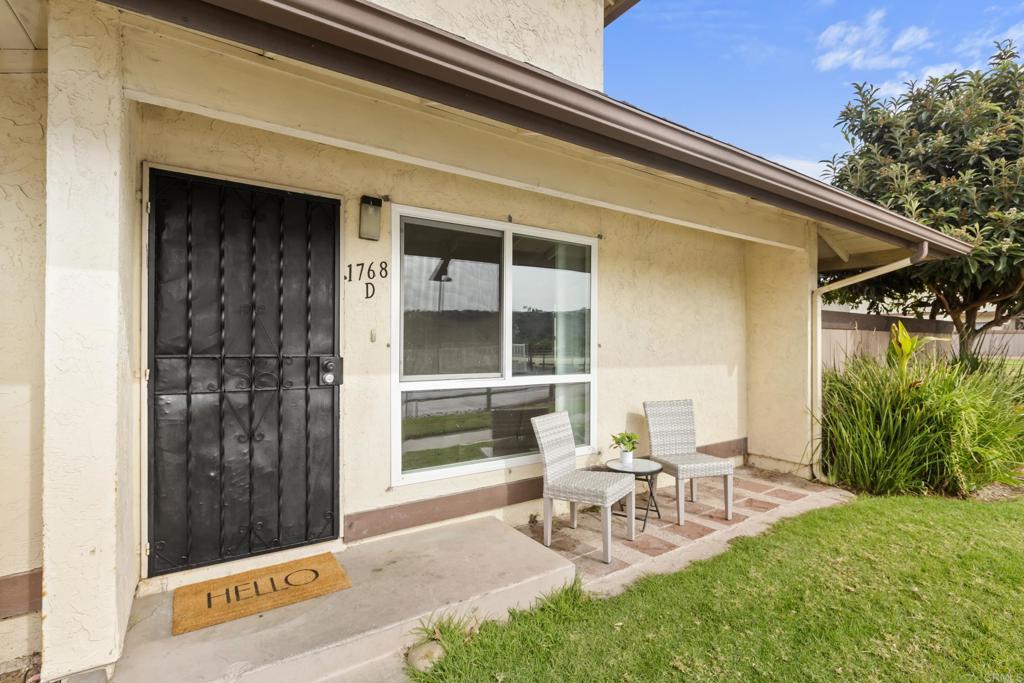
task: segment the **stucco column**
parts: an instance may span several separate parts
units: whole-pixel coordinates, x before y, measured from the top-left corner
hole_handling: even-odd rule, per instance
[[[816,285],[816,232],[809,226],[806,230],[806,249],[792,250],[755,244],[745,245],[747,327],[747,396],[748,448],[753,465],[809,476],[814,431],[811,405],[812,324],[811,293]]]
[[[127,106],[123,98],[119,12],[90,0],[50,0],[47,139],[43,508],[43,680],[52,680],[66,674],[110,664],[119,657],[138,571],[134,514],[137,391],[132,374],[134,229],[131,214],[134,203],[128,145]]]

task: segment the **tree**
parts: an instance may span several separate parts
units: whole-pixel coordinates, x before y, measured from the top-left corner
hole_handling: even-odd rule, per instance
[[[976,245],[972,254],[922,264],[837,291],[830,300],[842,303],[867,303],[870,312],[911,314],[934,319],[942,313],[950,317],[960,340],[960,359],[975,361],[984,333],[1024,311],[1024,162],[1024,70],[1013,42],[998,43],[987,69],[957,71],[919,83],[907,82],[905,94],[881,99],[878,88],[865,84],[855,84],[855,98],[843,109],[837,121],[851,149],[828,162],[832,185],[870,199],[925,225]],[[992,311],[993,320],[979,323],[979,313]],[[825,277],[830,281],[845,275],[841,273]]]

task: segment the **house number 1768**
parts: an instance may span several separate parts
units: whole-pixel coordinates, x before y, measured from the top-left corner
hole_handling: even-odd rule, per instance
[[[365,299],[373,298],[375,294],[375,286],[372,281],[378,278],[383,279],[388,278],[388,264],[385,260],[378,262],[368,262],[351,263],[346,265],[346,272],[344,280],[348,282],[365,282]]]

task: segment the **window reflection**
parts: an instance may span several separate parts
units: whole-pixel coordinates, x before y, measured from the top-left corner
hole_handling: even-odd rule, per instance
[[[498,233],[419,219],[404,219],[402,225],[402,308],[403,318],[402,373],[404,377],[433,376],[498,375],[501,369],[501,275],[502,235]]]
[[[569,413],[577,445],[589,445],[589,384],[575,384],[406,392],[402,396],[402,468],[404,472],[448,466],[489,459],[536,453],[538,449],[531,423],[532,417],[563,410]]]
[[[590,305],[591,301],[590,246],[518,235],[513,237],[512,294],[513,320],[512,343],[513,375],[556,375],[590,372]]]

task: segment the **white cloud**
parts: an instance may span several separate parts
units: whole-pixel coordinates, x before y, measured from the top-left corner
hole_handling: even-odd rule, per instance
[[[965,70],[959,62],[948,62],[926,66],[916,72],[904,71],[900,73],[896,79],[888,80],[878,85],[878,95],[884,98],[894,97],[906,92],[907,88],[906,83],[910,80],[920,84],[933,77],[940,77],[954,71]]]
[[[912,26],[905,28],[893,43],[889,42],[889,31],[884,24],[886,10],[877,9],[868,13],[862,23],[843,21],[828,26],[818,37],[819,54],[816,61],[817,68],[822,71],[829,71],[845,66],[858,69],[888,69],[906,67],[910,61],[910,53],[931,47],[930,33],[926,27]]]
[[[825,52],[818,56],[817,64],[820,70],[830,70],[848,63],[852,64],[867,59],[868,50],[881,48],[887,32],[882,25],[885,14],[885,10],[875,10],[868,14],[863,24],[859,24],[843,21],[828,26],[818,37],[818,49]]]
[[[822,180],[822,176],[827,167],[824,162],[808,160],[785,156],[770,156],[770,160],[803,174],[818,180]]]
[[[773,44],[762,41],[756,38],[750,38],[736,41],[732,46],[731,51],[745,62],[749,64],[759,64],[776,58],[780,52],[780,48]]]
[[[897,79],[889,80],[883,82],[877,85],[877,95],[881,98],[892,98],[904,93],[907,89],[905,81],[910,80],[909,73],[907,78],[901,77]]]
[[[636,9],[637,16],[656,22],[663,27],[685,26],[692,30],[705,31],[709,30],[716,31],[732,29],[745,20],[744,14],[740,10],[720,6],[712,0],[693,0],[683,3],[676,0],[649,0],[638,5]]]
[[[994,43],[1008,39],[1013,40],[1018,48],[1024,47],[1024,22],[1020,22],[1001,30],[993,29],[977,31],[964,38],[957,46],[957,52],[974,61],[986,59],[991,56],[995,49]]]
[[[930,32],[926,27],[916,26],[910,26],[903,30],[894,42],[892,48],[892,52],[902,52],[909,51],[931,47],[930,36]]]
[[[964,68],[959,62],[948,62],[939,64],[927,66],[922,69],[917,80],[924,81],[930,78],[943,76],[953,71],[963,70]]]

